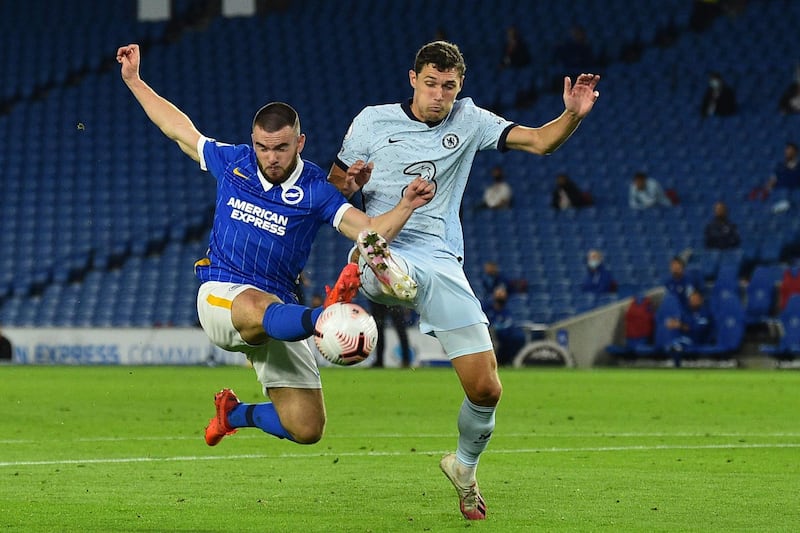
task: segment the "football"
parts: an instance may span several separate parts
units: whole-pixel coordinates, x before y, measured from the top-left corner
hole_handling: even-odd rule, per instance
[[[376,345],[378,335],[377,326],[373,317],[361,306],[351,303],[335,303],[326,308],[315,323],[314,340],[323,357],[334,364],[347,366],[359,363],[366,359]]]

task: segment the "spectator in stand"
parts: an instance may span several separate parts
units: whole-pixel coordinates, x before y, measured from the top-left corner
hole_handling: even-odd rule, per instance
[[[800,168],[798,156],[798,147],[794,142],[789,142],[785,145],[784,152],[784,160],[776,166],[773,173],[768,180],[766,186],[767,191],[771,192],[773,189],[780,188],[792,189],[800,187]]]
[[[499,265],[496,261],[486,261],[483,266],[483,271],[480,278],[480,284],[483,294],[487,298],[492,295],[495,289],[500,286],[508,289],[511,283],[509,279],[501,272]]]
[[[495,166],[491,172],[493,183],[485,189],[484,193],[482,206],[491,209],[505,209],[511,207],[513,198],[513,191],[511,187],[505,180],[505,175],[502,167]]]
[[[491,294],[491,299],[483,305],[485,313],[489,321],[489,329],[497,357],[498,365],[505,366],[512,364],[516,353],[524,346],[526,339],[524,329],[517,325],[507,305],[508,297],[508,291],[504,285],[498,285]]]
[[[583,292],[599,294],[605,293],[616,292],[617,288],[617,283],[611,273],[606,267],[603,261],[603,254],[598,250],[592,249],[588,251],[586,260],[587,272],[585,277],[581,284],[581,288]]]
[[[716,249],[725,250],[739,247],[741,243],[741,239],[736,224],[730,221],[726,204],[720,201],[714,204],[714,217],[706,226],[704,231],[705,241],[705,247],[708,249]]]
[[[781,97],[779,103],[779,109],[781,114],[795,114],[800,113],[800,64],[796,68],[793,82],[786,88]]]
[[[577,70],[582,71],[589,70],[598,65],[599,61],[589,41],[585,28],[579,25],[573,25],[570,29],[569,39],[564,42],[555,49],[555,59],[558,65],[567,70]]]
[[[585,207],[593,204],[591,197],[588,193],[581,190],[570,178],[566,173],[557,174],[555,187],[552,192],[551,205],[555,210],[562,210]]]
[[[647,176],[645,172],[640,171],[635,173],[629,188],[629,206],[633,209],[647,209],[656,206],[672,206],[672,203],[665,193],[660,183],[653,178]]]
[[[688,306],[688,300],[690,295],[695,292],[702,292],[702,288],[700,280],[695,279],[686,272],[686,263],[681,257],[675,256],[670,262],[670,277],[665,280],[664,285],[667,291],[675,295],[684,308]]]
[[[783,160],[775,166],[774,170],[767,180],[765,184],[754,188],[750,192],[748,198],[751,200],[757,200],[761,201],[765,200],[776,190],[788,190],[800,187],[800,168],[798,156],[798,148],[796,144],[792,142],[787,142],[784,148],[784,156]],[[786,207],[788,207],[788,201],[782,200],[787,203]],[[778,202],[777,206],[782,202]]]
[[[779,107],[781,114],[795,114],[800,113],[800,82],[794,82],[791,86],[787,88],[780,100]]]
[[[727,84],[719,72],[712,72],[709,76],[708,87],[705,92],[702,100],[701,109],[701,114],[704,117],[717,116],[730,116],[736,114],[738,109],[735,93],[732,87]]]
[[[526,42],[521,35],[517,27],[513,25],[507,28],[506,33],[506,38],[500,65],[500,69],[509,68],[521,68],[530,64],[531,60],[530,52]]]
[[[671,317],[666,320],[666,327],[673,330],[679,330],[680,334],[675,340],[670,348],[673,351],[679,352],[686,351],[694,346],[713,342],[715,333],[713,317],[701,292],[694,292],[689,296],[688,301],[679,318]]]

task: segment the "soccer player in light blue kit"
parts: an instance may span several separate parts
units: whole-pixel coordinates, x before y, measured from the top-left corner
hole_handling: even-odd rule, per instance
[[[466,393],[458,417],[459,438],[456,453],[444,456],[439,465],[458,492],[462,515],[472,521],[486,518],[486,506],[474,477],[479,457],[487,445],[495,427],[495,410],[502,392],[486,317],[463,272],[463,235],[458,213],[475,154],[482,150],[519,150],[541,155],[550,153],[565,142],[592,108],[599,94],[595,89],[600,76],[581,73],[574,83],[566,76],[562,95],[566,111],[545,125],[534,128],[517,125],[475,105],[470,98],[455,100],[463,85],[466,66],[458,46],[441,40],[424,45],[417,53],[414,68],[408,72],[413,98],[403,103],[366,107],[353,120],[328,178],[348,197],[361,188],[368,215],[390,208],[403,194],[409,176],[421,175],[436,185],[434,199],[416,211],[394,240],[390,256],[385,241],[378,236],[359,241],[359,262],[368,264],[372,269],[362,269],[360,290],[371,300],[390,305],[400,303],[412,306],[420,315],[420,331],[435,336],[446,351]],[[418,285],[415,291],[397,291],[395,282],[406,271]],[[358,159],[375,164],[371,175],[346,171]]]
[[[353,207],[328,181],[323,169],[299,157],[305,142],[296,111],[287,104],[276,102],[262,107],[253,119],[252,146],[224,144],[203,136],[185,114],[149,87],[139,76],[140,46],[131,44],[116,51],[122,78],[153,123],[184,152],[217,179],[217,199],[207,258],[197,261],[196,272],[201,282],[197,300],[200,323],[212,342],[227,350],[243,352],[250,360],[269,403],[241,404],[231,389],[224,389],[215,396],[216,413],[206,429],[205,440],[211,447],[240,427],[257,427],[270,434],[304,444],[315,443],[323,436],[325,413],[320,377],[314,356],[306,342],[323,307],[311,308],[298,305],[293,285],[307,261],[312,242],[322,224],[330,224],[352,240],[372,229],[392,239],[416,208],[428,202],[433,194],[433,186],[419,177],[409,182],[407,192],[384,214],[372,217]],[[325,307],[336,302],[351,301],[359,287],[358,266],[349,263],[326,298]],[[356,162],[351,172],[369,174],[372,165]]]

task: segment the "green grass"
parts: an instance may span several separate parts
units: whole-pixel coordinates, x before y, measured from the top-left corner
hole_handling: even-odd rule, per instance
[[[479,480],[491,514],[486,522],[468,523],[459,516],[455,492],[438,469],[439,456],[455,447],[455,417],[462,395],[451,369],[389,370],[323,369],[329,422],[323,442],[303,447],[247,428],[211,449],[202,440],[202,429],[213,411],[212,394],[224,385],[234,388],[244,402],[261,400],[253,371],[243,368],[87,367],[4,366],[0,368],[0,531],[194,531],[347,532],[488,531],[797,531],[800,527],[800,373],[788,371],[684,370],[502,370],[505,392],[497,417],[497,429],[479,468]]]

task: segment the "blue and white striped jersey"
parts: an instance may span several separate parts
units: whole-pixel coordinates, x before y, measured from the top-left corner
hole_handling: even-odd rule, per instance
[[[296,169],[284,183],[272,186],[259,171],[253,147],[246,145],[233,145],[221,143],[202,137],[198,143],[201,169],[208,171],[217,178],[217,195],[213,226],[210,235],[208,261],[199,261],[195,272],[201,281],[218,281],[249,284],[276,295],[285,302],[296,302],[295,281],[306,264],[314,238],[322,224],[327,223],[337,228],[345,211],[352,206],[327,180],[327,173],[311,162],[298,158]]]
[[[417,209],[392,243],[393,248],[406,253],[422,252],[429,254],[462,257],[464,252],[463,236],[459,215],[460,205],[474,158],[478,151],[489,149],[505,150],[505,139],[508,132],[515,124],[475,105],[470,98],[456,100],[449,115],[439,123],[430,125],[418,120],[411,111],[410,102],[366,107],[355,117],[346,134],[337,158],[337,165],[345,169],[359,159],[375,164],[370,180],[362,189],[367,215],[374,216],[389,210],[399,202],[404,189],[415,176],[420,175],[436,183],[435,197],[426,205]]]

